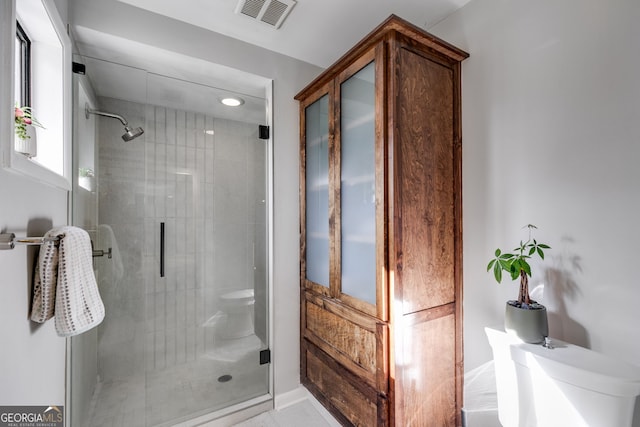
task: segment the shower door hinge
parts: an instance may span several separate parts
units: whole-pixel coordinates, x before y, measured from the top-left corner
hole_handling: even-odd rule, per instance
[[[77,74],[84,75],[86,74],[86,66],[83,64],[76,62],[72,62],[72,72]]]
[[[260,365],[262,365],[267,364],[271,362],[271,356],[270,349],[264,349],[266,350],[261,350],[259,354],[260,354]]]
[[[265,140],[270,138],[270,127],[266,125],[259,125],[259,139],[261,139]]]

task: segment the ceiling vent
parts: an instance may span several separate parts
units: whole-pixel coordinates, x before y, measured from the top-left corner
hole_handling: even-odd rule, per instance
[[[269,25],[278,30],[287,16],[295,5],[297,1],[291,0],[240,0],[236,8],[235,13],[244,15]]]

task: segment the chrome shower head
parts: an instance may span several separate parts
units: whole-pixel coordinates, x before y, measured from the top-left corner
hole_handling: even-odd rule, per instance
[[[144,130],[140,127],[133,129],[128,126],[125,126],[125,134],[122,135],[122,139],[126,142],[128,142],[136,138],[144,133]]]
[[[95,110],[89,107],[88,102],[85,105],[85,116],[88,120],[90,114],[93,114],[111,118],[115,118],[121,122],[125,128],[125,134],[121,137],[126,143],[136,138],[144,133],[144,130],[140,127],[133,129],[129,127],[126,119],[120,115],[112,113]]]

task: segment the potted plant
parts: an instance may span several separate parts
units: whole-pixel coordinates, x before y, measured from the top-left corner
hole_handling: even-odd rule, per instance
[[[90,168],[79,168],[79,173],[78,182],[79,186],[89,191],[94,191],[94,181],[95,175],[94,171]]]
[[[29,158],[37,156],[37,148],[36,135],[34,126],[44,128],[33,115],[31,108],[27,106],[19,107],[17,104],[14,109],[14,122],[16,139],[15,144],[15,150],[26,155]]]
[[[507,301],[505,315],[505,331],[514,334],[522,340],[531,343],[541,343],[548,335],[548,325],[546,308],[530,298],[528,286],[529,277],[531,277],[531,267],[529,263],[530,259],[536,256],[544,261],[544,250],[551,249],[548,245],[541,243],[532,238],[533,230],[538,228],[530,224],[525,227],[528,228],[528,240],[520,243],[512,252],[504,252],[498,248],[495,252],[495,256],[488,264],[487,271],[492,270],[497,283],[501,283],[503,271],[509,274],[512,280],[520,279],[518,299]]]

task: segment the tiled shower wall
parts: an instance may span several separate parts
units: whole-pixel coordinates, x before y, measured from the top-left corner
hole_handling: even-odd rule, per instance
[[[120,280],[113,280],[113,275],[103,274],[109,281],[99,280],[108,317],[100,331],[100,369],[103,379],[111,379],[185,363],[207,354],[214,346],[212,328],[203,326],[219,309],[219,297],[226,291],[253,288],[256,296],[256,335],[266,343],[267,319],[266,248],[266,142],[259,139],[257,125],[211,117],[203,114],[155,106],[149,106],[108,98],[100,98],[100,109],[124,115],[132,127],[142,126],[146,133],[128,144],[119,139],[124,130],[118,120],[99,118],[99,222],[112,225],[125,271]],[[165,222],[165,277],[160,277],[159,251],[161,222]]]

